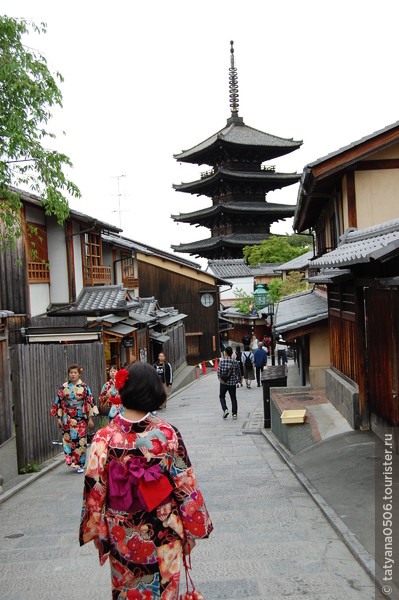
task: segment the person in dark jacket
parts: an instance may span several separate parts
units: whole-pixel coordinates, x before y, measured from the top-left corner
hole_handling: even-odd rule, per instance
[[[172,387],[173,375],[172,368],[169,362],[166,361],[164,352],[160,352],[158,356],[158,361],[154,364],[154,368],[155,368],[163,383],[166,394],[167,395]],[[160,408],[162,409],[166,407],[166,399],[164,403]]]
[[[229,392],[232,405],[232,416],[233,420],[237,420],[237,409],[236,386],[241,379],[240,368],[238,362],[232,358],[233,351],[230,345],[225,348],[225,357],[219,361],[217,374],[220,382],[220,388],[219,397],[223,413],[223,418],[226,419],[229,414],[226,403],[226,393]]]
[[[254,363],[256,371],[257,386],[260,387],[260,375],[267,363],[267,353],[263,349],[263,345],[260,341],[258,344],[258,349],[254,353]]]

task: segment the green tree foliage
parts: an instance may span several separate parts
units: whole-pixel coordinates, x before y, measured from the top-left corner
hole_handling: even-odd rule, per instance
[[[298,293],[307,289],[307,284],[304,280],[304,275],[298,271],[294,271],[290,273],[282,283],[280,290],[281,294],[281,297],[286,297]]]
[[[61,225],[69,214],[67,195],[80,198],[80,192],[77,186],[67,178],[63,168],[72,166],[70,159],[64,154],[44,147],[45,141],[56,136],[46,128],[51,117],[51,109],[57,105],[62,107],[62,96],[56,82],[62,82],[62,76],[58,72],[53,76],[48,69],[45,57],[37,51],[27,47],[22,42],[22,37],[32,32],[40,34],[47,32],[45,23],[38,26],[29,21],[0,16],[0,212],[0,244],[3,250],[8,246],[13,246],[16,238],[20,237],[23,232],[20,213],[21,204],[19,195],[13,188],[28,189],[40,197],[47,215],[54,214]]]
[[[238,289],[233,292],[237,299],[233,305],[238,308],[240,312],[245,314],[249,314],[254,304],[254,295],[250,295],[246,293],[243,289]]]
[[[250,265],[257,265],[263,263],[282,263],[287,262],[307,252],[311,248],[312,240],[312,236],[292,235],[280,236],[272,235],[266,240],[264,240],[258,245],[244,247],[243,251],[244,257]]]
[[[302,273],[295,271],[287,276],[285,280],[275,278],[268,283],[268,295],[269,299],[276,303],[284,297],[298,293],[307,289],[307,283],[304,281]]]
[[[275,303],[276,303],[280,300],[282,296],[281,291],[281,287],[283,283],[282,279],[278,278],[276,278],[271,280],[268,284],[268,299],[271,300]]]

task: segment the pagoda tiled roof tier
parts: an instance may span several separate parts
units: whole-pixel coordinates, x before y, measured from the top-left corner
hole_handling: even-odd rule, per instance
[[[267,220],[271,223],[279,219],[283,219],[293,217],[295,210],[295,206],[283,204],[263,202],[256,202],[252,201],[242,202],[233,201],[225,203],[220,203],[216,205],[193,212],[176,215],[170,215],[175,222],[190,223],[198,223],[204,220],[225,214],[237,215],[250,213],[255,215],[267,217]]]
[[[296,150],[302,145],[302,141],[295,141],[292,139],[281,138],[261,131],[246,125],[239,119],[229,118],[225,127],[202,142],[188,150],[184,150],[179,154],[175,154],[174,158],[179,161],[196,164],[205,164],[212,165],[218,163],[221,154],[239,151],[256,157],[260,163],[266,161],[288,154]]]
[[[196,181],[178,184],[174,184],[173,188],[177,191],[207,195],[212,197],[215,193],[215,189],[220,188],[221,185],[228,183],[238,184],[243,183],[247,184],[250,183],[255,185],[265,193],[297,183],[300,179],[300,175],[296,173],[281,174],[269,169],[257,171],[234,171],[224,168],[218,168],[215,172]]]
[[[247,245],[254,245],[259,244],[264,240],[269,238],[270,234],[267,233],[241,234],[234,233],[229,235],[213,237],[189,243],[177,245],[172,247],[176,252],[187,253],[200,256],[206,258],[218,258],[223,255],[226,258],[242,258],[242,248]]]

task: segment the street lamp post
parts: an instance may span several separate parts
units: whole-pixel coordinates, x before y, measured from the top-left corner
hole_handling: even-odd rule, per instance
[[[271,299],[267,306],[267,313],[269,318],[270,316],[271,336],[271,354],[272,366],[275,366],[275,358],[274,345],[273,324],[274,307],[274,303]]]

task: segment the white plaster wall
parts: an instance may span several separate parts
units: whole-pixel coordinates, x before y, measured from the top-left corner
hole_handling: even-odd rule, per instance
[[[65,233],[64,228],[58,224],[55,218],[52,217],[47,219],[47,239],[48,255],[50,267],[50,297],[51,303],[68,303],[69,299],[68,288],[68,278]]]
[[[233,278],[228,280],[233,284],[232,288],[225,291],[223,288],[220,294],[220,300],[233,299],[237,299],[237,298],[234,292],[240,289],[244,291],[247,295],[252,295],[254,291],[254,279],[252,275],[251,277]]]
[[[382,170],[356,172],[355,176],[356,192],[356,201],[357,227],[360,229],[394,219],[399,218],[399,170],[395,169],[380,169]]]
[[[74,260],[75,280],[76,292],[77,298],[81,292],[83,288],[83,271],[82,260],[81,237],[79,234],[79,227],[76,223],[73,226],[73,233],[75,234],[73,238]]]
[[[29,288],[30,304],[31,316],[35,316],[45,314],[48,306],[50,302],[50,293],[49,284],[45,283],[37,283],[33,284],[29,284]]]

